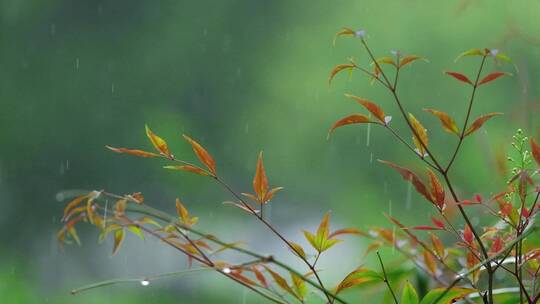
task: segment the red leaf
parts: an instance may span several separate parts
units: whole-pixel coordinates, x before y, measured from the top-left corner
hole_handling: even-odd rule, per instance
[[[508,73],[502,72],[494,72],[492,73],[491,73],[485,77],[479,82],[477,86],[479,86],[485,84],[494,80],[502,76],[507,75],[508,75]]]
[[[532,154],[537,164],[540,165],[540,148],[534,139],[531,139],[530,145],[531,143]]]
[[[453,72],[447,71],[446,74],[451,76],[460,81],[467,83],[471,85],[473,85],[473,84],[465,75],[455,72]]]
[[[465,225],[464,231],[463,233],[463,237],[466,243],[470,245],[471,245],[473,241],[473,237],[474,237],[471,229],[469,225]]]
[[[503,249],[503,242],[501,238],[499,237],[497,237],[493,242],[491,248],[491,252],[493,253],[497,253]]]
[[[409,170],[403,167],[401,167],[393,163],[386,161],[380,160],[378,161],[389,166],[393,168],[406,180],[411,182],[415,188],[417,192],[424,196],[430,202],[434,203],[434,200],[431,194],[427,189],[425,185],[416,174]]]
[[[501,115],[504,113],[500,113],[496,112],[497,113],[491,113],[483,115],[476,119],[466,131],[464,134],[464,137],[469,135],[477,130],[482,127],[485,122],[495,116]]]
[[[434,217],[431,217],[431,220],[434,225],[439,228],[443,230],[447,229],[445,227],[445,226],[444,222]]]
[[[438,227],[426,226],[414,226],[416,227],[412,227],[411,229],[418,230],[422,230],[426,231],[431,230],[440,230],[442,229]]]
[[[153,153],[140,150],[123,148],[117,148],[109,146],[105,146],[105,147],[114,152],[119,153],[124,153],[136,156],[143,157],[148,157],[146,158],[153,157],[160,157],[160,155]]]

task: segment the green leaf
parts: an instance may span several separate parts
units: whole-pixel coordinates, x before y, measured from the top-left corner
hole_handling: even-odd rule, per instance
[[[115,255],[118,251],[120,248],[125,236],[125,233],[123,229],[119,229],[115,231],[114,238],[114,245],[112,254]]]
[[[145,237],[141,230],[138,226],[134,225],[131,225],[127,227],[128,230],[139,237],[141,240],[145,240]]]
[[[419,302],[418,294],[412,284],[411,283],[407,281],[404,286],[402,291],[401,300],[400,304],[418,304]]]
[[[481,50],[477,48],[473,48],[460,54],[455,60],[455,62],[456,62],[462,58],[468,56],[484,56],[484,52]]]
[[[472,293],[476,292],[478,291],[474,289],[460,288],[451,288],[447,293],[445,288],[437,288],[428,292],[426,296],[422,300],[419,304],[450,304],[453,300],[460,299]],[[444,296],[440,296],[444,294]]]
[[[316,239],[315,235],[314,235],[308,231],[303,230],[304,234],[304,235],[313,248],[317,250],[317,251],[319,250],[319,246]]]

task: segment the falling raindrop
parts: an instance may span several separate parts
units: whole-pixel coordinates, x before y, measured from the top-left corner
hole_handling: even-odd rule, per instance
[[[373,162],[373,152],[371,152],[370,155],[370,164],[374,163]]]
[[[369,148],[370,142],[370,138],[371,128],[371,124],[368,123],[367,126],[367,131],[366,142],[366,146],[368,146]]]
[[[114,94],[115,92],[115,85],[113,82],[111,85],[111,93]]]
[[[146,279],[142,280],[141,279],[140,284],[143,286],[148,286],[150,283],[150,281]]]
[[[80,62],[79,58],[76,58],[75,63],[75,69],[78,71],[79,70]]]
[[[406,202],[406,209],[409,210],[411,209],[412,193],[412,183],[407,183],[407,187]]]
[[[246,302],[247,298],[247,288],[243,288],[242,299],[242,303],[244,304],[248,303]]]
[[[56,24],[52,23],[54,24],[51,24],[50,30],[51,36],[55,36],[56,32]]]

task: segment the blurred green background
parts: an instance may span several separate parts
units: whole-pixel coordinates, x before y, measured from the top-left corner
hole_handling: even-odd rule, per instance
[[[488,65],[488,70],[503,69],[515,75],[481,89],[472,115],[500,111],[507,114],[490,122],[464,145],[453,175],[463,196],[496,192],[504,181],[496,175],[496,155],[506,150],[512,134],[519,127],[539,137],[540,59],[540,1],[419,1],[343,1],[215,1],[35,1],[0,0],[0,246],[0,303],[218,303],[258,303],[263,301],[235,284],[209,273],[157,282],[143,289],[136,285],[104,288],[74,297],[69,295],[70,288],[113,277],[150,274],[186,268],[185,258],[149,239],[145,243],[130,237],[118,256],[110,257],[111,243],[96,246],[96,230],[82,229],[82,247],[70,246],[60,253],[55,239],[63,206],[62,191],[74,189],[104,189],[118,193],[142,192],[150,205],[173,212],[175,197],[181,197],[193,214],[201,217],[200,228],[229,241],[244,240],[250,248],[293,261],[275,238],[238,210],[220,204],[231,197],[211,181],[191,174],[162,170],[164,162],[118,155],[104,149],[104,145],[151,149],[144,133],[144,123],[166,139],[177,157],[194,160],[191,149],[180,137],[183,132],[198,140],[213,154],[223,177],[242,193],[250,190],[258,151],[263,150],[271,185],[286,187],[272,203],[269,218],[288,237],[303,244],[301,229],[314,229],[325,211],[333,210],[332,227],[386,225],[382,212],[398,213],[405,223],[426,224],[433,210],[394,173],[373,160],[384,159],[421,169],[421,165],[382,128],[361,126],[342,128],[327,142],[326,131],[334,121],[350,113],[364,111],[342,95],[347,92],[374,100],[395,118],[391,123],[409,137],[387,92],[356,72],[349,81],[340,74],[330,88],[326,80],[332,67],[352,56],[365,66],[369,62],[357,39],[340,39],[333,48],[332,37],[342,26],[367,30],[369,43],[378,56],[388,56],[391,50],[428,57],[431,63],[415,63],[403,72],[400,93],[406,105],[428,128],[434,150],[446,160],[456,140],[439,128],[438,121],[419,109],[427,106],[449,112],[461,125],[470,89],[442,74],[445,69],[471,73],[478,67],[478,59],[468,58],[454,64],[456,54],[473,47],[494,47],[511,56],[516,67]],[[356,238],[336,247],[321,263],[323,280],[335,281],[360,263],[367,243]]]

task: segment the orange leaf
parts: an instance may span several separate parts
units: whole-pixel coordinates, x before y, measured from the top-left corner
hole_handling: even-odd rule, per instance
[[[540,148],[534,139],[531,139],[530,145],[531,143],[532,154],[537,164],[540,165]]]
[[[119,153],[124,153],[140,157],[148,157],[146,158],[155,157],[160,157],[160,155],[153,153],[140,150],[123,148],[117,148],[109,146],[105,146],[105,147],[114,152]]]
[[[436,175],[430,170],[428,170],[428,174],[430,178],[431,192],[436,204],[441,210],[444,208],[445,192],[443,187]]]
[[[426,62],[430,62],[425,58],[420,56],[412,55],[408,55],[410,56],[406,56],[400,61],[399,66],[401,68],[417,60],[422,60]]]
[[[259,155],[256,168],[256,172],[253,181],[253,186],[254,190],[257,195],[259,203],[263,204],[265,202],[264,199],[269,188],[268,183],[268,178],[267,178],[263,162],[263,152],[261,151]]]
[[[183,223],[187,224],[190,222],[189,213],[188,211],[178,198],[176,198],[176,208],[178,216],[179,216]]]
[[[424,251],[423,253],[424,261],[428,270],[434,275],[436,275],[437,271],[437,267],[435,259],[431,253],[429,251],[425,250]]]
[[[343,228],[345,229],[340,229],[330,233],[328,237],[329,239],[337,236],[340,235],[348,234],[365,236],[366,234],[355,228]]]
[[[191,172],[197,174],[204,176],[209,176],[209,173],[201,168],[191,165],[182,165],[178,166],[168,165],[170,166],[165,166],[162,168],[173,170],[178,170]]]
[[[374,103],[370,102],[369,100],[358,97],[353,95],[347,94],[345,96],[354,100],[363,106],[377,118],[382,124],[386,124],[385,121],[385,114],[383,110],[379,106]]]
[[[262,286],[266,288],[268,287],[268,283],[266,280],[266,279],[261,271],[256,268],[258,267],[253,266],[251,269],[255,275],[255,276],[259,282],[260,282]]]
[[[494,80],[500,77],[505,75],[509,75],[508,73],[502,72],[493,72],[483,78],[478,84],[477,86],[479,86],[485,84]]]
[[[442,125],[443,129],[444,129],[449,132],[454,134],[459,135],[459,130],[454,120],[447,114],[441,111],[436,110],[432,109],[424,109],[424,111],[426,111],[438,117]]]
[[[335,34],[333,42],[334,47],[335,46],[337,38],[341,36],[355,36],[355,31],[349,28],[343,28],[342,30]]]
[[[504,113],[490,113],[481,116],[474,121],[464,134],[464,137],[469,135],[477,130],[482,127],[483,124],[488,120],[495,116],[501,115]]]
[[[63,218],[64,222],[72,213],[70,211],[79,205],[82,201],[90,196],[90,194],[85,194],[87,195],[84,195],[77,197],[67,204],[64,210],[64,214]]]
[[[449,75],[458,80],[469,84],[472,85],[474,84],[464,75],[456,72],[453,72],[447,71],[446,74]]]
[[[331,138],[330,137],[334,130],[340,127],[351,124],[368,123],[376,123],[372,121],[366,116],[361,114],[354,114],[349,116],[348,116],[337,121],[329,130],[327,138]]]
[[[263,200],[265,202],[267,202],[271,200],[275,194],[276,193],[284,189],[283,187],[277,187],[273,188],[269,191],[266,194]]]
[[[463,237],[465,242],[470,245],[472,244],[474,236],[473,234],[470,226],[466,224],[464,228]]]
[[[147,136],[153,145],[155,149],[161,153],[163,155],[171,159],[173,158],[172,154],[170,152],[166,142],[163,139],[152,132],[148,125],[145,125],[146,132]]]
[[[432,223],[437,227],[443,230],[446,230],[444,223],[444,222],[432,216],[431,219]]]
[[[435,234],[431,233],[430,232],[430,237],[435,251],[439,257],[439,258],[443,259],[445,256],[445,252],[444,247],[441,241]]]
[[[412,183],[415,188],[417,192],[424,196],[429,202],[435,202],[431,194],[427,189],[425,185],[416,174],[409,170],[403,167],[397,165],[393,163],[386,161],[380,160],[378,161],[389,166],[397,171],[406,180]]]
[[[418,154],[423,158],[424,157],[426,153],[426,149],[428,146],[428,138],[427,131],[419,121],[417,120],[413,114],[409,113],[409,119],[412,127],[415,131],[415,135],[413,131],[413,142],[417,149]]]
[[[350,63],[348,64],[340,64],[334,67],[332,70],[328,79],[329,84],[331,84],[332,81],[335,76],[340,72],[346,69],[351,69],[351,70],[356,67],[354,64]]]
[[[292,289],[288,284],[286,280],[276,272],[275,272],[268,267],[267,266],[263,266],[266,270],[272,277],[277,285],[285,291],[287,292],[299,300],[299,296]]]
[[[184,134],[183,136],[186,141],[191,144],[193,150],[199,159],[208,169],[215,177],[217,175],[216,170],[215,162],[211,155],[197,142],[188,136]]]

